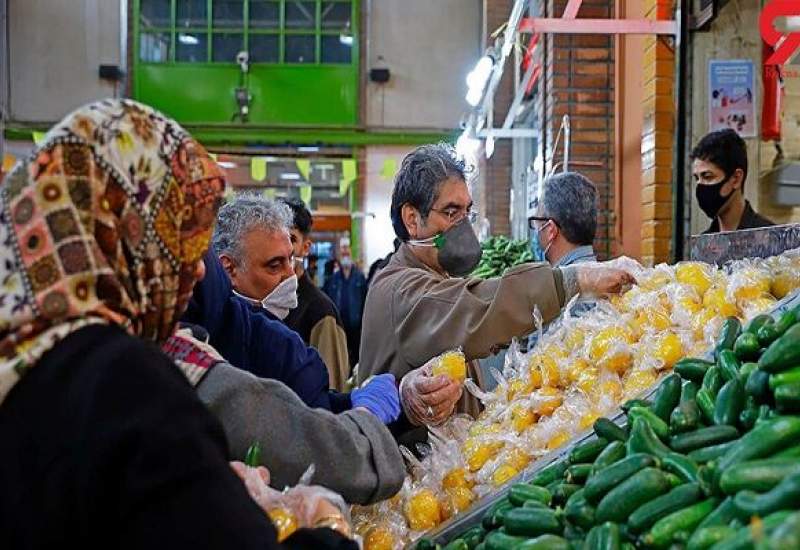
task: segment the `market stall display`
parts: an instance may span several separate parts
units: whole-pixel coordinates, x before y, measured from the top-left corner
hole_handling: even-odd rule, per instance
[[[607,548],[670,548],[674,543],[690,550],[750,548],[797,548],[800,538],[800,366],[800,305],[777,317],[757,317],[744,327],[735,317],[726,321],[717,339],[713,360],[698,358],[682,359],[649,400],[635,400],[623,406],[626,412],[624,428],[603,417],[594,423],[594,438],[572,449],[569,455],[538,472],[531,482],[517,484],[483,516],[482,522],[451,542],[446,548],[527,549]],[[422,540],[416,548],[424,548],[428,543]]]
[[[623,261],[640,282],[622,296],[599,301],[594,310],[578,318],[568,314],[543,337],[529,354],[522,354],[512,346],[503,372],[494,373],[500,383],[491,393],[483,393],[468,380],[465,385],[483,401],[486,409],[476,421],[458,416],[442,426],[430,428],[430,446],[420,450],[421,461],[407,453],[411,472],[401,493],[393,499],[371,507],[354,509],[354,528],[365,537],[365,548],[398,548],[450,518],[470,509],[476,501],[489,499],[541,457],[560,448],[593,426],[597,419],[616,411],[623,401],[641,396],[686,356],[701,356],[713,343],[718,330],[733,323],[729,316],[746,321],[774,307],[777,299],[800,286],[800,259],[792,253],[763,260],[738,262],[719,269],[696,261],[645,269],[630,261]],[[556,502],[566,502],[577,483],[567,483],[553,491]],[[568,473],[572,481],[584,480],[590,474],[589,467],[576,467]],[[675,423],[691,426],[695,419],[690,411]],[[669,415],[658,425],[661,436],[669,425]],[[637,408],[633,416],[653,416]]]

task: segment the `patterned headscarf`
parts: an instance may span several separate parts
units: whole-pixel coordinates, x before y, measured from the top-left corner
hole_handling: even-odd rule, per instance
[[[172,334],[196,278],[197,263],[208,247],[224,187],[224,174],[203,148],[176,123],[148,107],[129,100],[106,100],[78,109],[52,128],[29,158],[19,163],[0,187],[0,403],[28,368],[34,367],[43,354],[69,334],[88,324],[115,324],[144,339],[161,343]]]

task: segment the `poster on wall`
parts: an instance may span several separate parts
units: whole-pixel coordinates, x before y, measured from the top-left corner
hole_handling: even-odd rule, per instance
[[[754,65],[751,60],[709,60],[709,131],[713,131],[728,128],[734,129],[742,137],[757,137]]]

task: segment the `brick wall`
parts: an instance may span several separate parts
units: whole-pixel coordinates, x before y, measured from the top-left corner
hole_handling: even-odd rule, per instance
[[[644,120],[642,130],[642,262],[651,265],[669,260],[672,222],[672,175],[674,123],[674,74],[675,60],[672,40],[664,37],[646,36],[643,75]],[[652,19],[670,19],[673,12],[673,0],[644,0],[646,17]]]
[[[510,235],[510,191],[512,187],[512,145],[510,139],[496,139],[493,156],[484,165],[482,178],[483,184],[477,195],[479,207],[490,221],[492,234],[497,235],[501,234]],[[502,125],[514,97],[513,66],[507,61],[503,77],[494,96],[494,127]],[[488,41],[492,41],[491,34],[508,20],[513,4],[513,0],[487,0],[486,7],[485,35]]]
[[[595,250],[601,258],[609,258],[614,234],[613,195],[614,173],[614,38],[608,35],[557,34],[544,37],[545,48],[542,54],[545,68],[541,106],[545,116],[543,136],[547,158],[553,157],[556,163],[563,161],[563,137],[553,156],[554,143],[564,114],[569,114],[571,128],[570,169],[581,172],[596,184],[598,192],[598,229],[595,241]],[[614,0],[584,0],[577,18],[614,18]],[[563,0],[547,0],[546,17],[561,17],[567,2]],[[582,163],[594,163],[590,167]]]

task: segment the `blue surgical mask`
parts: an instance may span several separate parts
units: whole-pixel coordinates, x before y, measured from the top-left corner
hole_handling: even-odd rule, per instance
[[[553,243],[553,240],[544,248],[542,248],[539,237],[541,232],[547,225],[551,221],[548,221],[539,228],[534,230],[535,234],[531,238],[531,249],[535,261],[540,262],[548,262],[546,255]]]

